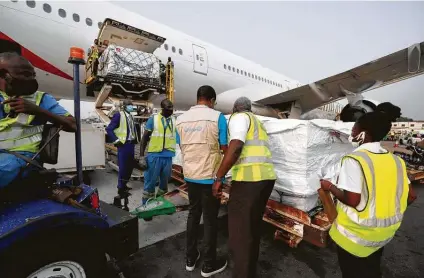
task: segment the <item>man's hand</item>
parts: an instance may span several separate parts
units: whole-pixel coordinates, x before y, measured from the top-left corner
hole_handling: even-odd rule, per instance
[[[213,196],[214,196],[219,199],[221,198],[222,194],[222,188],[223,184],[222,181],[217,179],[217,180],[214,181],[212,188],[212,192]]]
[[[322,189],[326,191],[329,191],[330,189],[333,185],[330,181],[326,180],[320,180],[321,186]]]
[[[23,113],[33,115],[37,115],[41,113],[42,109],[38,106],[32,102],[22,98],[11,98],[3,102],[3,104],[9,104],[11,109],[17,113]]]

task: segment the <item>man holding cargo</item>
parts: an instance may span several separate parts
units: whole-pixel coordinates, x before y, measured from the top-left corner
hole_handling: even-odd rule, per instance
[[[265,129],[260,121],[251,111],[251,101],[245,97],[240,97],[234,104],[233,113],[228,123],[230,143],[226,154],[217,172],[213,188],[214,196],[220,196],[222,188],[222,181],[226,173],[232,168],[232,179],[230,197],[228,204],[229,240],[230,247],[233,253],[234,263],[233,277],[247,278],[255,276],[257,259],[259,254],[260,232],[261,223],[267,201],[272,191],[276,178],[268,144],[268,136]]]
[[[159,189],[157,193],[158,196],[165,194],[168,190],[167,186],[172,172],[172,159],[175,155],[176,137],[176,126],[173,116],[173,104],[169,99],[164,99],[161,103],[162,111],[158,114],[154,115],[148,119],[141,142],[140,149],[140,166],[147,168],[144,174],[144,188],[142,202],[144,205],[147,201],[147,200],[154,197],[156,184],[159,182]],[[147,158],[144,157],[145,149],[149,142]]]
[[[190,207],[187,223],[187,230],[186,271],[193,271],[200,257],[200,253],[197,248],[197,240],[200,221],[203,212],[204,226],[204,239],[205,253],[204,264],[201,271],[202,277],[209,277],[225,270],[227,264],[226,260],[216,259],[217,230],[217,218],[220,205],[220,201],[213,196],[212,191],[212,185],[216,177],[216,173],[222,158],[222,151],[224,155],[227,148],[227,122],[222,113],[213,109],[215,105],[216,95],[214,89],[210,86],[201,86],[197,92],[197,104],[177,118],[177,142],[180,146],[182,155],[184,177],[187,183]]]
[[[405,164],[403,160],[387,151],[381,146],[380,142],[390,131],[392,123],[396,118],[391,112],[377,111],[365,114],[357,120],[352,130],[351,143],[357,147],[353,153],[347,155],[343,158],[337,186],[326,180],[321,180],[321,188],[331,192],[337,199],[337,210],[338,214],[330,230],[330,235],[336,244],[339,263],[343,278],[377,278],[382,276],[380,265],[384,247],[392,240],[401,224],[408,203],[412,202],[414,198],[410,187]]]
[[[115,113],[106,129],[107,134],[117,148],[118,150],[118,164],[119,168],[118,177],[118,194],[124,194],[133,188],[126,186],[131,177],[135,162],[134,161],[134,156],[135,144],[138,143],[138,138],[137,131],[133,117],[131,114],[135,109],[135,108],[130,100],[125,99],[122,103],[122,111]]]

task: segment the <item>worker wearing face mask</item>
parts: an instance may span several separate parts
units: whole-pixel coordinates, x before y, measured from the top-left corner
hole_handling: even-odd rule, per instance
[[[169,99],[164,99],[161,103],[162,111],[159,113],[149,118],[146,124],[145,131],[142,138],[140,146],[140,165],[147,170],[144,173],[144,188],[142,202],[144,204],[151,198],[155,196],[155,192],[156,184],[159,183],[159,189],[156,196],[164,195],[167,191],[167,187],[172,171],[172,159],[175,155],[176,137],[176,128],[175,121],[173,117],[173,104]],[[148,143],[147,158],[144,156],[147,145]]]
[[[46,93],[38,91],[38,85],[35,75],[34,67],[23,57],[15,53],[0,53],[0,100],[1,104],[0,109],[0,188],[7,186],[18,177],[25,178],[30,171],[38,170],[31,165],[26,167],[27,162],[21,156],[31,159],[39,150],[44,124],[49,122],[62,127],[64,131],[72,132],[76,131],[75,119],[62,107],[58,103],[52,96]]]
[[[118,150],[118,164],[119,168],[118,179],[118,192],[119,194],[127,192],[133,188],[127,187],[127,185],[132,173],[134,165],[134,158],[135,146],[138,142],[138,138],[136,126],[131,112],[135,112],[135,108],[130,100],[124,100],[122,104],[122,111],[115,113],[106,129],[106,131],[109,137]]]
[[[384,248],[391,240],[400,226],[409,200],[408,196],[411,192],[405,164],[403,160],[387,151],[381,146],[380,141],[387,135],[391,128],[392,115],[379,111],[375,111],[362,116],[355,122],[350,140],[356,148],[353,152],[343,158],[337,185],[325,180],[321,180],[321,188],[330,192],[338,199],[337,208],[338,214],[330,230],[330,235],[337,245],[338,259],[343,278],[376,278],[381,277],[380,263]]]

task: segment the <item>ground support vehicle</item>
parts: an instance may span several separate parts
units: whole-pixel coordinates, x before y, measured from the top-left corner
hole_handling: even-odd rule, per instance
[[[91,55],[99,56],[98,58],[90,56],[87,62],[85,83],[87,88],[87,95],[96,96],[95,107],[98,115],[105,125],[109,124],[111,118],[119,109],[120,105],[124,99],[130,99],[137,108],[133,114],[139,134],[140,139],[145,121],[154,113],[153,100],[168,97],[172,102],[174,97],[174,63],[169,59],[165,64],[154,55],[154,51],[164,43],[166,39],[162,37],[112,19],[107,18],[100,29],[97,37],[99,54],[93,51]],[[116,147],[108,143],[106,147],[108,164],[114,169],[118,171]],[[141,178],[142,174],[135,170],[132,178]]]
[[[82,166],[80,105],[79,90],[79,65],[84,63],[82,49],[72,48],[69,62],[74,64],[74,102],[77,131],[75,135],[76,165],[77,175],[71,176],[60,175],[53,169],[45,169],[33,159],[24,159],[29,165],[39,168],[27,177],[18,179],[10,185],[0,189],[0,272],[2,277],[18,278],[22,277],[37,278],[41,277],[46,278],[62,277],[69,278],[89,278],[108,277],[106,254],[118,261],[127,257],[138,250],[138,219],[133,217],[128,213],[113,206],[100,201],[97,190],[83,183]],[[52,139],[48,139],[41,149],[45,148]],[[19,157],[17,153],[9,152],[15,155]],[[56,137],[60,130],[54,134]]]

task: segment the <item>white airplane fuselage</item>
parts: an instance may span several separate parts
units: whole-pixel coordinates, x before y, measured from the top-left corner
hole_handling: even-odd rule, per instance
[[[108,2],[72,2],[6,1],[0,3],[0,35],[16,42],[34,54],[30,60],[36,68],[40,89],[57,97],[69,99],[73,97],[73,67],[67,63],[70,47],[74,46],[88,49],[98,35],[99,25],[108,17],[166,38],[165,43],[153,53],[164,62],[170,57],[174,61],[175,69],[175,108],[180,109],[186,109],[195,104],[197,89],[203,85],[210,85],[216,90],[217,94],[251,84],[255,84],[269,91],[282,92],[300,86],[300,83],[287,77],[234,54],[148,19]],[[80,81],[84,81],[85,73],[81,66]],[[85,97],[85,86],[81,84],[81,95]],[[225,107],[230,108],[233,103],[228,103]]]

